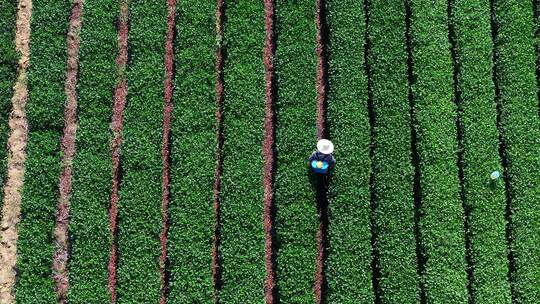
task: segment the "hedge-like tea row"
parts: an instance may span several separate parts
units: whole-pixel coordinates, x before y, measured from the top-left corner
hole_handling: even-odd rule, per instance
[[[118,303],[150,303],[157,302],[160,296],[161,278],[159,271],[159,258],[161,249],[159,237],[163,227],[161,209],[162,158],[161,154],[162,148],[164,72],[164,50],[167,26],[167,5],[166,1],[148,0],[130,1],[130,24],[129,43],[130,59],[127,70],[127,77],[129,90],[127,103],[124,113],[123,144],[121,150],[122,173],[123,179],[120,186],[120,197],[118,213],[119,223],[118,248],[119,252],[118,269]]]
[[[511,202],[511,228],[512,233],[511,248],[515,268],[511,274],[514,300],[519,303],[536,303],[540,297],[540,254],[538,245],[540,241],[540,212],[538,206],[540,198],[540,133],[538,118],[538,109],[537,90],[535,73],[534,26],[531,1],[505,1],[495,0],[492,12],[496,29],[495,43],[496,77],[499,90],[500,118],[508,166],[505,178],[509,179]]]
[[[327,20],[329,28],[328,63],[329,67],[328,72],[329,89],[328,96],[328,127],[336,147],[335,156],[338,162],[329,188],[329,223],[328,236],[329,244],[327,265],[328,303],[370,303],[375,300],[372,287],[370,213],[370,188],[369,184],[371,163],[369,155],[370,127],[368,112],[368,85],[364,59],[364,45],[365,19],[363,3],[359,1],[327,0]]]
[[[111,298],[108,287],[108,271],[107,266],[109,258],[110,237],[108,211],[110,199],[112,172],[110,144],[111,138],[110,124],[112,112],[113,88],[116,82],[116,74],[115,55],[117,51],[115,20],[118,14],[118,1],[104,0],[102,1],[88,1],[84,3],[83,24],[80,35],[81,43],[79,64],[78,99],[78,113],[79,123],[76,140],[77,151],[73,163],[73,187],[71,199],[71,219],[70,223],[71,251],[69,266],[70,291],[69,298],[70,303],[103,303],[110,302]]]
[[[467,303],[468,295],[465,256],[463,209],[459,193],[460,189],[457,162],[456,106],[453,91],[453,69],[448,30],[447,0],[409,0],[411,11],[411,37],[414,80],[412,84],[414,109],[417,125],[418,138],[417,145],[420,160],[421,213],[420,222],[421,244],[426,261],[422,279],[425,285],[426,298],[428,302],[457,303]]]
[[[534,32],[535,33],[534,37],[536,53],[536,81],[538,88],[538,117],[540,120],[540,1],[533,1],[534,19],[534,25],[535,23]]]
[[[471,284],[472,294],[475,303],[510,303],[510,288],[507,275],[508,270],[507,247],[505,237],[505,221],[504,214],[506,206],[504,184],[501,180],[495,187],[490,186],[489,179],[490,172],[501,169],[501,161],[499,155],[499,135],[496,124],[495,90],[492,78],[492,56],[493,46],[490,27],[490,6],[486,1],[469,0],[467,1],[453,1],[451,9],[451,24],[453,25],[457,68],[457,94],[462,124],[463,170],[463,183],[464,205],[467,209],[470,229],[470,254],[473,267]]]
[[[277,244],[277,277],[279,297],[283,303],[306,303],[314,301],[313,285],[315,276],[317,248],[315,239],[319,224],[315,193],[310,184],[306,162],[308,156],[316,147],[316,121],[317,97],[315,84],[316,78],[316,31],[315,22],[316,2],[307,0],[293,2],[277,0],[276,5],[277,18],[276,22],[277,38],[277,46],[275,58],[276,76],[278,89],[276,106],[277,110],[277,130],[276,135],[277,155],[276,159],[277,163],[275,192]]]
[[[535,36],[534,37],[535,41],[536,59],[536,72],[538,92],[538,115],[540,120],[540,1],[533,1],[533,6],[534,14],[533,12],[535,26],[534,29]]]
[[[60,142],[63,126],[63,112],[65,100],[64,85],[66,66],[66,37],[71,5],[70,0],[50,1],[34,0],[33,5],[30,51],[32,55],[28,76],[29,99],[26,106],[29,129],[26,161],[25,166],[25,180],[22,193],[21,221],[19,225],[18,256],[17,264],[18,272],[18,281],[16,287],[16,298],[18,303],[52,303],[56,300],[52,275],[53,231],[55,224],[60,165]]]
[[[221,297],[222,303],[261,303],[264,298],[264,282],[266,277],[264,256],[265,252],[263,224],[263,187],[262,182],[263,162],[261,145],[263,141],[264,99],[265,86],[262,53],[264,45],[264,14],[263,1],[240,1],[236,3],[227,3],[224,30],[224,47],[227,54],[224,69],[225,94],[224,113],[224,132],[225,140],[223,150],[224,159],[222,179],[221,212],[222,226],[221,230],[222,278],[223,283]]]
[[[0,33],[0,54],[2,54],[0,58],[0,147],[2,147],[0,150],[0,185],[4,185],[6,176],[7,154],[6,144],[9,133],[8,119],[11,106],[12,89],[13,83],[17,76],[17,55],[14,42],[15,32],[15,26],[17,11],[17,5],[15,1],[2,1],[0,4],[0,29],[3,29]]]
[[[168,243],[171,273],[169,303],[213,303],[212,258],[210,254],[212,249],[214,228],[213,190],[214,186],[215,156],[217,144],[215,115],[216,111],[215,94],[215,47],[216,43],[215,16],[216,4],[211,1],[190,0],[177,2],[177,32],[175,61],[176,65],[174,104],[172,126],[171,161],[171,181],[170,226]]]
[[[375,217],[376,248],[379,254],[381,300],[386,303],[415,303],[418,299],[417,258],[415,252],[413,178],[413,169],[411,163],[411,137],[408,95],[406,37],[406,10],[403,2],[373,0],[368,4],[369,14],[368,30],[371,46],[368,56],[368,63],[372,72],[372,87],[375,116],[375,149],[374,153],[375,181],[375,198],[376,202]]]

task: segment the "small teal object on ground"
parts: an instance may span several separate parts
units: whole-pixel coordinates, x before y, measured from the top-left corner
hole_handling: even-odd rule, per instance
[[[496,180],[500,177],[500,173],[499,171],[496,171],[492,172],[490,176],[491,180]]]
[[[313,160],[311,163],[312,170],[317,173],[327,173],[329,165],[328,162]]]

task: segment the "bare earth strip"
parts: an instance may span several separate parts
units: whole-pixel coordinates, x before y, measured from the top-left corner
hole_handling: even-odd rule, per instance
[[[121,134],[123,126],[123,114],[126,103],[126,98],[128,89],[126,75],[126,68],[128,57],[128,36],[129,0],[121,0],[118,29],[118,45],[119,51],[116,60],[119,80],[114,93],[114,98],[113,113],[111,127],[113,133],[112,150],[112,161],[113,175],[111,197],[111,202],[109,212],[110,229],[112,242],[110,252],[110,258],[108,268],[109,272],[108,281],[111,294],[111,302],[116,304],[117,294],[116,288],[117,278],[117,264],[118,254],[117,239],[118,227],[117,223],[120,179],[120,151],[122,140]]]
[[[56,286],[57,298],[57,302],[62,304],[67,303],[67,295],[69,286],[67,265],[69,256],[68,247],[69,238],[68,233],[70,206],[69,200],[72,187],[72,164],[74,156],[76,152],[75,141],[77,126],[77,87],[80,41],[80,32],[82,24],[83,0],[74,0],[69,24],[69,28],[67,36],[67,66],[65,86],[65,93],[67,98],[64,113],[64,119],[65,125],[61,144],[62,158],[62,171],[60,176],[59,189],[59,199],[57,207],[56,227],[54,233],[56,249],[53,258],[53,267],[54,279]]]
[[[276,302],[276,283],[275,246],[274,242],[275,232],[274,224],[275,218],[274,193],[275,157],[274,153],[275,143],[275,123],[274,104],[275,68],[273,60],[275,53],[275,4],[273,0],[265,0],[265,24],[266,32],[264,53],[265,79],[266,83],[265,88],[265,101],[264,140],[263,146],[264,168],[264,221],[265,243],[265,253],[266,271],[267,275],[265,287],[265,298],[267,304],[272,304]]]
[[[161,280],[161,293],[160,304],[166,304],[169,290],[169,276],[166,267],[168,263],[167,246],[169,226],[169,212],[170,190],[170,145],[171,123],[171,115],[173,108],[173,102],[172,98],[173,94],[174,62],[174,44],[176,21],[175,23],[176,13],[176,0],[168,0],[167,36],[165,48],[165,70],[164,93],[163,130],[162,153],[163,164],[162,181],[162,209],[163,229],[160,236],[161,246],[160,266]]]
[[[30,52],[29,47],[32,0],[19,0],[16,35],[15,40],[16,48],[20,55],[18,66],[18,77],[14,87],[14,94],[12,98],[12,111],[9,119],[10,135],[8,141],[8,164],[7,179],[4,191],[1,226],[0,261],[0,303],[15,303],[15,296],[14,289],[16,273],[17,249],[16,245],[18,237],[17,227],[20,220],[21,192],[24,178],[24,164],[26,157],[25,149],[27,142],[28,127],[25,108],[28,97],[27,80],[27,71],[30,61]]]
[[[317,129],[317,139],[328,138],[327,122],[326,115],[327,92],[326,75],[325,42],[325,15],[324,17],[325,4],[324,0],[317,0],[317,12],[315,21],[317,30],[316,39],[317,69],[316,90],[317,88],[317,117],[316,121]],[[316,238],[317,244],[317,259],[314,290],[316,303],[324,303],[326,295],[326,287],[325,266],[326,252],[325,245],[327,241],[328,219],[327,208],[327,190],[328,180],[324,177],[318,181],[319,193],[317,193],[318,209],[320,220]]]

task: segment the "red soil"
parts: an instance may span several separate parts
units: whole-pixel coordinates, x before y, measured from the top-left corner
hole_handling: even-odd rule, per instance
[[[266,303],[271,304],[276,303],[275,294],[276,276],[274,258],[275,253],[274,246],[274,220],[273,215],[274,205],[274,166],[275,162],[274,149],[275,142],[274,121],[274,112],[273,108],[274,102],[274,96],[273,92],[274,82],[274,65],[273,60],[275,49],[274,37],[275,33],[274,15],[275,11],[273,0],[264,0],[265,14],[265,27],[266,31],[265,40],[264,55],[263,59],[265,68],[265,103],[264,138],[263,147],[264,169],[263,183],[264,187],[264,221],[265,243],[265,260],[267,276],[265,286],[265,295]]]
[[[317,69],[317,80],[316,85],[318,98],[317,107],[317,137],[320,139],[326,137],[327,130],[326,129],[326,112],[325,107],[327,96],[326,73],[325,64],[326,66],[323,36],[323,29],[322,10],[325,10],[322,6],[323,0],[317,0],[317,9],[316,22],[317,32],[316,39]]]
[[[69,200],[72,188],[72,163],[76,152],[75,141],[77,126],[77,90],[80,38],[80,31],[82,24],[83,0],[74,0],[69,23],[69,28],[67,36],[67,66],[65,86],[65,92],[67,99],[64,111],[64,120],[65,124],[61,144],[61,149],[63,153],[62,162],[62,168],[59,185],[59,199],[57,207],[56,225],[54,232],[56,249],[53,258],[53,271],[58,303],[67,303],[67,295],[69,286],[67,265],[69,257],[68,247],[69,237],[68,233],[69,223],[70,204]]]
[[[128,58],[128,25],[129,11],[128,0],[121,0],[118,29],[118,44],[119,52],[117,55],[116,62],[119,79],[114,94],[114,101],[111,128],[113,132],[112,151],[112,162],[113,174],[111,196],[111,200],[109,212],[110,229],[112,242],[111,241],[110,258],[108,268],[109,272],[108,281],[109,288],[111,295],[111,302],[116,304],[117,294],[116,287],[117,277],[116,269],[118,256],[117,239],[117,224],[120,178],[120,151],[122,140],[121,134],[123,126],[123,112],[125,107],[128,88],[126,76],[126,66]]]
[[[324,18],[323,14],[324,6],[324,0],[317,0],[316,26],[317,30],[316,40],[317,44],[316,50],[317,58],[317,80],[316,85],[318,98],[317,101],[317,135],[318,139],[327,138],[326,119],[326,108],[327,92],[326,75],[325,48],[323,36],[324,26]],[[322,206],[321,198],[319,198],[319,215],[321,220],[319,226],[316,237],[317,247],[317,264],[316,269],[315,284],[314,288],[315,292],[316,303],[322,303],[324,300],[325,271],[324,266],[326,253],[324,243],[325,243],[327,226],[325,218],[326,214],[326,206]]]
[[[169,186],[170,180],[170,143],[171,121],[171,115],[173,107],[173,98],[174,56],[174,43],[176,8],[176,0],[168,0],[167,37],[165,47],[165,69],[164,92],[163,128],[162,151],[163,166],[162,179],[162,213],[163,229],[160,236],[161,246],[160,266],[161,280],[161,291],[160,304],[167,304],[168,284],[168,277],[166,268],[167,262],[167,240],[169,228],[169,208],[170,190]]]
[[[216,19],[216,30],[219,44],[217,49],[216,58],[216,64],[215,68],[217,77],[216,84],[216,117],[217,129],[216,133],[217,139],[216,164],[214,190],[214,212],[215,216],[214,233],[214,241],[212,251],[212,260],[211,264],[213,285],[215,290],[214,295],[215,303],[219,302],[218,297],[218,292],[221,287],[221,271],[219,257],[219,249],[221,241],[220,236],[221,216],[220,207],[221,176],[222,172],[223,160],[222,151],[224,139],[223,134],[223,113],[224,85],[223,74],[224,56],[221,44],[223,34],[224,0],[217,0]]]

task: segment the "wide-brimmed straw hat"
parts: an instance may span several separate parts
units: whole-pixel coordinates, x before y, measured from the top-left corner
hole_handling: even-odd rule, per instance
[[[317,142],[317,150],[322,153],[325,154],[329,154],[333,153],[334,149],[334,147],[333,143],[329,140],[325,139],[322,139]]]

